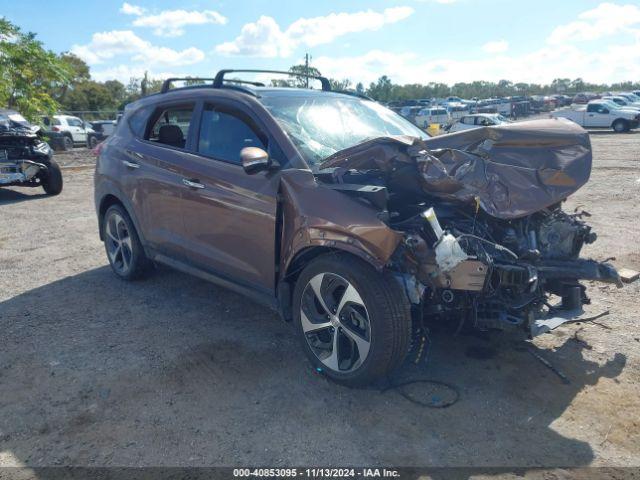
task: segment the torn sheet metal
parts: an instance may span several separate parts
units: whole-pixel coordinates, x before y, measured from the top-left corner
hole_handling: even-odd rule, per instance
[[[497,218],[510,219],[524,217],[560,202],[583,186],[589,179],[592,161],[592,154],[588,132],[572,122],[556,119],[521,122],[499,126],[484,127],[424,140],[403,136],[376,138],[341,151],[329,157],[320,165],[321,169],[336,167],[360,170],[374,169],[386,172],[392,185],[395,172],[403,167],[415,168],[416,185],[406,188],[419,187],[426,195],[473,204],[477,201],[485,212]]]

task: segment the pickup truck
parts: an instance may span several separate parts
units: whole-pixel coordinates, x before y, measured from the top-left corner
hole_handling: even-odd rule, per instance
[[[606,101],[598,100],[591,101],[586,105],[575,106],[554,111],[550,114],[552,118],[565,118],[572,121],[585,128],[611,128],[618,133],[626,132],[632,129],[637,128],[640,124],[640,113],[638,110],[616,107],[616,105]]]

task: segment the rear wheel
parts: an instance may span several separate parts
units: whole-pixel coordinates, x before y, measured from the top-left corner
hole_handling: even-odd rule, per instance
[[[65,136],[63,139],[63,147],[65,151],[68,151],[73,149],[74,145],[73,139],[69,136]]]
[[[47,167],[47,171],[41,180],[44,191],[49,195],[57,195],[61,193],[63,186],[63,180],[61,170],[59,165],[52,159]]]
[[[93,149],[97,146],[99,142],[97,138],[94,136],[90,136],[88,139],[88,147],[89,149]]]
[[[106,253],[113,272],[119,277],[125,280],[132,280],[141,277],[148,269],[150,263],[146,256],[132,221],[126,211],[119,205],[112,205],[105,213],[102,226]]]
[[[293,312],[298,332],[302,340],[304,350],[314,367],[336,382],[352,387],[365,386],[389,373],[402,363],[409,349],[411,329],[410,305],[399,284],[389,275],[380,273],[361,260],[345,254],[329,254],[316,259],[303,270],[295,286]]]
[[[627,122],[623,120],[619,119],[614,122],[612,126],[613,130],[617,133],[621,133],[625,132],[629,130],[629,126]]]

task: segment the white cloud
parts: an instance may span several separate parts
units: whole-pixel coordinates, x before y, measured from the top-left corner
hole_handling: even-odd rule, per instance
[[[155,35],[161,36],[174,37],[183,35],[186,32],[184,27],[192,25],[217,24],[220,25],[226,24],[228,20],[224,15],[212,10],[196,11],[178,10],[168,10],[155,14],[145,15],[139,14],[140,16],[133,21],[133,26],[152,28]]]
[[[147,72],[149,79],[164,79],[174,77],[182,78],[188,76],[188,74],[165,71],[159,71],[143,67],[133,67],[129,65],[121,64],[115,66],[106,68],[101,70],[92,70],[92,78],[97,81],[118,80],[126,85],[132,78],[141,79]]]
[[[240,34],[235,40],[217,45],[216,52],[227,55],[240,55],[270,57],[288,57],[298,45],[310,46],[310,47],[328,43],[345,34],[371,30],[377,30],[388,24],[396,23],[412,15],[414,11],[411,7],[400,6],[388,8],[380,12],[370,10],[353,13],[332,13],[326,16],[309,18],[301,18],[292,23],[284,32],[275,20],[268,16],[262,16],[255,22],[245,24],[242,28]]]
[[[490,41],[486,43],[482,46],[482,50],[488,53],[493,54],[502,53],[508,50],[509,46],[508,42],[504,40],[500,40],[496,41]]]
[[[126,2],[120,7],[120,12],[126,15],[134,15],[139,16],[144,14],[145,10],[145,9],[139,6],[133,5]]]
[[[549,83],[555,78],[582,78],[588,81],[599,83],[609,83],[640,78],[640,38],[633,43],[609,47],[599,52],[586,52],[573,45],[564,45],[544,47],[521,56],[500,55],[469,60],[435,59],[423,58],[411,53],[397,53],[374,50],[360,56],[326,57],[319,57],[314,60],[314,65],[325,75],[335,78],[348,78],[355,82],[361,81],[366,84],[375,80],[382,75],[388,75],[395,84],[441,82],[449,84],[479,80],[495,81],[506,79],[516,82],[537,83]]]
[[[118,56],[129,56],[131,60],[146,66],[178,66],[194,64],[203,60],[205,56],[201,50],[193,47],[178,51],[165,47],[155,46],[128,30],[93,33],[91,42],[85,45],[74,45],[70,51],[75,54],[91,65],[95,65]]]
[[[607,36],[611,36],[623,33],[630,33],[639,34],[640,30],[632,28],[636,26],[640,29],[640,6],[631,4],[625,5],[620,5],[612,3],[602,3],[595,8],[584,12],[578,16],[579,20],[573,21],[555,28],[547,39],[548,43],[555,45],[573,42],[596,40]]]

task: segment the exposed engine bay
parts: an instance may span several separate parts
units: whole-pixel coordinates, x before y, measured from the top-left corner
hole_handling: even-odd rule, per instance
[[[580,128],[563,122],[535,121],[501,127],[483,128],[423,141],[405,137],[386,137],[374,139],[338,153],[325,160],[316,173],[319,182],[369,204],[378,210],[378,217],[391,228],[403,234],[403,241],[386,265],[401,277],[411,302],[417,306],[424,321],[445,323],[460,329],[465,326],[482,330],[520,328],[535,335],[537,320],[558,314],[579,312],[589,300],[581,280],[594,280],[621,285],[617,271],[609,264],[579,257],[582,247],[596,240],[596,235],[584,221],[587,212],[563,212],[561,202],[588,181],[591,167],[591,152],[588,134]]]

